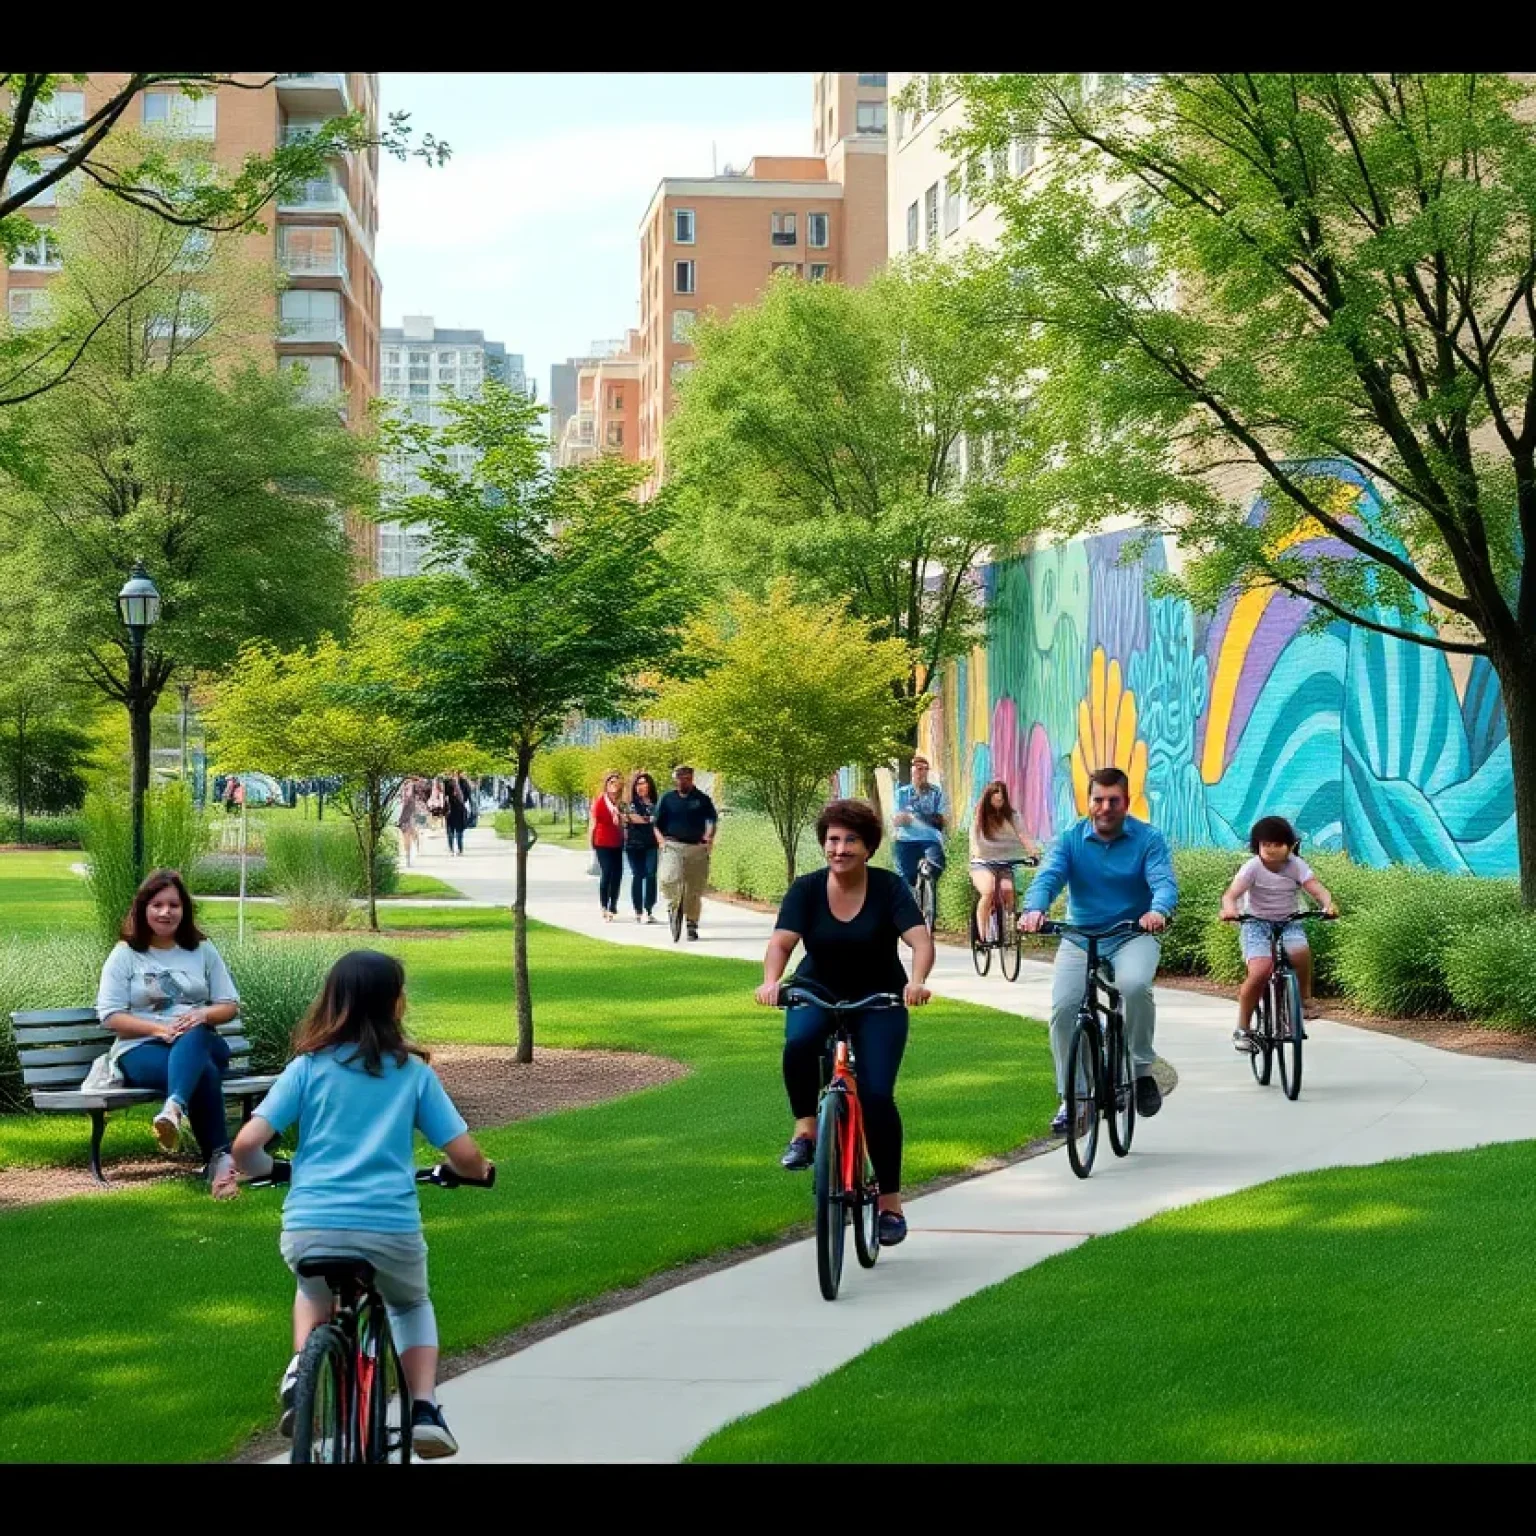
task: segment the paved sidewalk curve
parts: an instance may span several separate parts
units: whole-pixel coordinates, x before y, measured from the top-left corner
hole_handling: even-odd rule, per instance
[[[1258,1087],[1229,1042],[1233,1008],[1226,1000],[1159,988],[1157,1048],[1180,1076],[1161,1116],[1139,1123],[1131,1157],[1118,1161],[1104,1148],[1092,1179],[1079,1181],[1059,1151],[944,1189],[908,1204],[911,1238],[869,1273],[851,1266],[841,1299],[830,1306],[818,1295],[812,1244],[797,1243],[572,1328],[446,1383],[441,1398],[463,1448],[457,1462],[674,1462],[723,1424],[788,1396],[895,1331],[1093,1235],[1292,1172],[1530,1137],[1536,1124],[1536,1065],[1445,1053],[1407,1040],[1320,1020],[1310,1023],[1306,1086],[1298,1103]],[[614,944],[671,947],[666,926],[636,927],[624,909],[615,925],[602,924],[582,854],[536,846],[530,858],[530,915]],[[1050,967],[1026,960],[1018,983],[975,976],[968,952],[941,945],[932,985],[939,993],[1041,1020],[1048,1012]],[[448,880],[473,900],[510,900],[510,846],[478,828],[460,859],[428,852],[415,867]],[[772,918],[734,905],[706,901],[699,944],[682,944],[684,952],[759,960]],[[1021,1142],[1045,1128],[1020,1125]],[[765,1163],[781,1148],[764,1146]]]

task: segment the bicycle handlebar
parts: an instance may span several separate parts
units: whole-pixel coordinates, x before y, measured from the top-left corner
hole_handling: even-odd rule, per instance
[[[451,1189],[467,1185],[491,1189],[496,1184],[496,1165],[491,1163],[489,1175],[485,1180],[470,1179],[459,1174],[445,1162],[415,1171],[416,1183],[428,1183]],[[266,1188],[290,1183],[292,1176],[292,1162],[274,1158],[271,1171],[261,1178],[249,1181],[247,1188]]]
[[[871,1009],[896,1008],[904,1005],[904,998],[897,994],[885,992],[877,993],[858,1001],[837,1001],[823,994],[812,978],[801,981],[790,979],[779,984],[777,1006],[783,1008],[794,1006],[797,999],[834,1013],[848,1013]],[[788,993],[797,995],[786,1000]]]
[[[1063,937],[1079,937],[1100,940],[1117,935],[1123,932],[1140,931],[1139,921],[1133,920],[1124,920],[1107,928],[1097,930],[1047,919],[1037,931],[1042,935],[1053,935]]]
[[[1240,914],[1234,917],[1222,916],[1221,921],[1234,923],[1251,922],[1262,924],[1274,928],[1282,928],[1297,920],[1316,919],[1327,921],[1336,921],[1339,915],[1318,909],[1312,909],[1307,911],[1299,911],[1280,919],[1272,919],[1250,914]]]
[[[968,862],[971,868],[991,868],[1038,867],[1039,857],[1022,857],[1006,860],[972,859]]]

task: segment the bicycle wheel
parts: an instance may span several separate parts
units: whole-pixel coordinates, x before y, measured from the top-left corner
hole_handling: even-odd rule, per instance
[[[1022,935],[1018,930],[1016,916],[1005,912],[1002,916],[1003,931],[999,947],[999,961],[1002,977],[1011,982],[1016,981],[1020,973],[1022,958]]]
[[[1267,986],[1259,999],[1251,1025],[1253,1032],[1255,1048],[1249,1059],[1254,1078],[1262,1086],[1268,1086],[1271,1081],[1273,1066],[1273,1040],[1271,1030],[1270,990]]]
[[[862,1133],[857,1158],[860,1181],[854,1213],[854,1231],[856,1255],[861,1266],[867,1269],[873,1268],[880,1254],[878,1188],[873,1167]]]
[[[1281,1084],[1287,1098],[1293,1102],[1298,1098],[1302,1080],[1303,1018],[1299,980],[1294,972],[1288,972],[1281,983],[1275,986],[1275,1051],[1279,1063]]]
[[[975,907],[973,906],[969,921],[969,934],[974,966],[979,976],[985,976],[990,969],[991,957],[991,950],[983,941],[979,929]]]
[[[1097,1148],[1100,1101],[1100,1049],[1096,1029],[1080,1020],[1075,1027],[1071,1041],[1066,1070],[1067,1142],[1070,1165],[1079,1178],[1088,1178]]]
[[[680,942],[683,927],[684,917],[683,907],[680,900],[669,908],[669,919],[671,935],[674,943]]]
[[[343,1464],[354,1460],[351,1430],[349,1347],[339,1328],[328,1324],[314,1330],[306,1342],[299,1365],[294,1398],[295,1415],[293,1444],[290,1460],[292,1464]]]
[[[1135,1095],[1135,1082],[1129,1047],[1122,1018],[1112,1014],[1105,1041],[1106,1067],[1105,1075],[1109,1101],[1109,1133],[1112,1149],[1117,1156],[1124,1157],[1130,1151],[1136,1118]]]
[[[829,1302],[838,1296],[843,1263],[848,1210],[841,1196],[840,1183],[842,1144],[846,1121],[841,1091],[829,1091],[823,1097],[819,1116],[818,1135],[814,1165],[816,1242],[818,1277],[822,1295]]]
[[[369,1463],[407,1463],[411,1457],[411,1399],[383,1307],[365,1307],[360,1346],[360,1379],[360,1407],[367,1411],[364,1439]]]
[[[917,882],[917,896],[918,906],[924,922],[930,934],[934,931],[936,916],[936,891],[934,881],[930,878],[920,876]]]

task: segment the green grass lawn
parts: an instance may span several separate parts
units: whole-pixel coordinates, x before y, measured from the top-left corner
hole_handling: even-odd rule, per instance
[[[463,899],[463,893],[448,883],[430,876],[402,869],[398,876],[395,890],[388,896],[381,896],[380,900],[388,900],[401,897],[430,897],[440,899]]]
[[[1089,1241],[894,1336],[799,1394],[706,1439],[692,1459],[715,1462],[1311,1461],[1328,1462],[1530,1461],[1536,1458],[1536,1287],[1536,1142],[1295,1176],[1166,1215],[1121,1233]]]
[[[480,1134],[505,1175],[495,1191],[424,1192],[423,1202],[443,1344],[449,1354],[685,1261],[778,1236],[809,1217],[810,1187],[776,1166],[788,1128],[778,1063],[781,1016],[750,1002],[758,967],[742,962],[621,949],[534,924],[529,946],[541,1044],[651,1051],[688,1062],[690,1077],[630,1098]],[[251,1191],[229,1206],[215,1206],[191,1180],[0,1213],[0,1335],[8,1368],[0,1380],[0,1461],[187,1460],[221,1457],[273,1421],[275,1380],[287,1358],[291,1280],[276,1251],[281,1194]],[[918,1015],[901,1082],[910,1186],[1030,1139],[1053,1107],[1045,1029],[992,1010],[943,1002]],[[426,1041],[512,1042],[509,917],[488,910],[399,909],[389,925],[424,929],[424,937],[376,941],[406,959],[413,1027]],[[84,1121],[0,1118],[0,1159],[30,1138],[52,1138],[76,1160],[84,1154]],[[44,866],[29,898],[78,923],[84,906],[70,909]],[[145,1126],[116,1116],[108,1152],[149,1147]],[[11,920],[9,864],[0,865],[0,930]],[[210,927],[225,940],[234,917],[209,910]],[[270,907],[253,916],[253,933],[280,918]],[[455,939],[427,937],[432,928],[467,930]]]

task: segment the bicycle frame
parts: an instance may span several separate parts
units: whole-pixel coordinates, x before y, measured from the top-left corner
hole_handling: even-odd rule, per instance
[[[996,917],[995,933],[991,938],[982,933],[980,941],[988,947],[1001,947],[1006,940],[1006,925],[1010,910],[1003,902],[1003,876],[1020,867],[1036,867],[1039,860],[1028,858],[1007,860],[971,860],[968,867],[973,870],[984,869],[993,872],[990,913]],[[981,901],[978,895],[977,902],[978,931],[980,932]]]
[[[843,1144],[837,1199],[845,1204],[857,1191],[857,1176],[866,1144],[862,1106],[858,1095],[854,1053],[848,1027],[840,1022],[830,1040],[830,1049],[823,1059],[823,1098],[827,1093],[840,1092],[845,1096],[849,1133]]]

